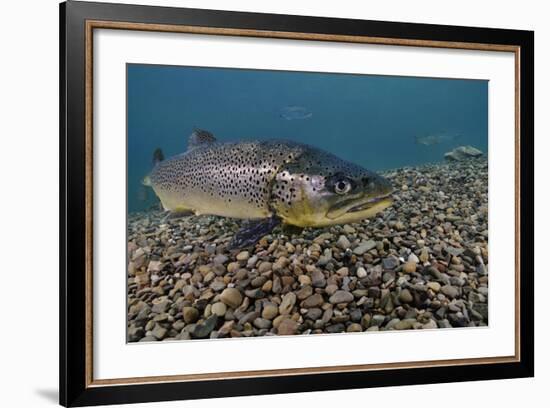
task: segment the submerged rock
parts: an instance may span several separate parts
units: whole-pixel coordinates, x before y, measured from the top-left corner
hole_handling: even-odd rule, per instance
[[[447,153],[444,156],[446,160],[453,161],[462,161],[466,160],[470,158],[474,158],[482,156],[483,152],[471,146],[460,146]]]

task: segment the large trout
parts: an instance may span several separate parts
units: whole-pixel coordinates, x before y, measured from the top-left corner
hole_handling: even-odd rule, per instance
[[[318,227],[355,222],[373,216],[391,204],[392,186],[386,179],[360,166],[343,160],[330,153],[311,146],[290,141],[276,140],[220,143],[210,132],[197,130],[190,136],[188,152],[164,160],[161,151],[156,152],[156,164],[144,183],[152,187],[165,209],[174,212],[192,212],[198,215],[207,214],[244,219],[259,220],[254,226],[238,233],[234,240],[235,247],[253,243],[280,222],[300,227]]]

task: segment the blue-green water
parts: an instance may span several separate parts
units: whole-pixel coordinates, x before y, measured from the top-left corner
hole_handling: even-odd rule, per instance
[[[471,145],[486,153],[488,130],[488,81],[273,71],[129,64],[127,68],[128,209],[132,212],[147,209],[156,202],[153,191],[141,185],[142,178],[152,169],[152,152],[160,146],[166,158],[181,153],[187,149],[187,139],[195,127],[208,130],[221,141],[256,140],[283,138],[314,145],[375,171],[442,161],[444,153],[459,145]],[[436,143],[428,146],[418,143],[417,137],[435,136]]]

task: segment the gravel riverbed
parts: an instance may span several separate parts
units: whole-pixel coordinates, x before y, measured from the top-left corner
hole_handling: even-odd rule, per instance
[[[279,227],[252,247],[236,250],[227,250],[229,242],[243,221],[213,216],[168,217],[161,210],[130,214],[128,221],[127,316],[127,341],[134,342],[240,337],[484,326],[488,324],[488,178],[486,158],[393,170],[383,173],[396,188],[394,204],[373,218],[357,223],[300,231]]]

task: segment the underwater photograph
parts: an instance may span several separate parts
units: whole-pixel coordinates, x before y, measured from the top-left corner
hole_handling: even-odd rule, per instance
[[[488,327],[488,81],[478,80],[136,64],[127,64],[127,342],[143,342],[410,330]]]

